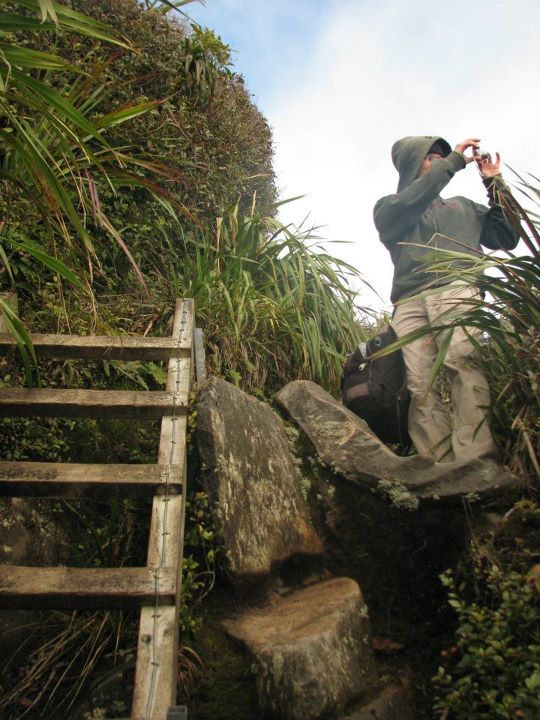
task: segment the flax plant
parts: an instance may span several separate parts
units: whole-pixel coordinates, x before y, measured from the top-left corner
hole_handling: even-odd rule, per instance
[[[92,248],[91,240],[76,206],[84,197],[80,163],[102,167],[92,146],[93,141],[101,151],[109,148],[102,134],[76,106],[72,100],[73,87],[66,92],[59,92],[51,83],[51,76],[64,73],[73,77],[79,73],[67,61],[56,55],[32,49],[19,41],[23,33],[41,33],[64,29],[105,40],[126,47],[113,31],[108,32],[105,26],[59,5],[35,0],[14,0],[14,5],[22,10],[42,11],[42,19],[13,12],[0,13],[0,128],[1,176],[6,184],[14,186],[40,209],[44,221],[69,239],[69,223],[88,249]],[[75,181],[74,194],[68,185]],[[1,219],[9,224],[9,216]]]
[[[181,234],[182,261],[173,280],[174,292],[194,298],[200,324],[204,327],[209,363],[213,371],[225,375],[247,390],[268,390],[293,378],[311,379],[330,389],[336,390],[340,379],[343,356],[355,346],[363,332],[356,303],[357,293],[351,289],[349,282],[352,277],[361,278],[357,269],[327,253],[321,245],[315,229],[299,230],[282,224],[271,214],[260,214],[254,206],[249,215],[240,215],[238,204],[217,221],[214,235],[194,237]]]
[[[121,234],[106,215],[100,200],[100,186],[113,190],[125,186],[145,188],[165,203],[169,203],[169,194],[150,178],[157,175],[172,180],[176,173],[161,163],[132,152],[127,148],[112,147],[106,137],[107,130],[151,110],[158,103],[148,101],[118,108],[111,112],[99,115],[98,108],[104,88],[99,83],[105,65],[96,68],[90,76],[58,55],[28,47],[28,40],[59,31],[67,31],[113,45],[123,52],[132,51],[129,43],[115,31],[103,23],[49,0],[12,0],[6,12],[0,12],[0,184],[2,200],[0,204],[0,261],[4,283],[15,289],[16,279],[10,268],[10,256],[22,255],[49,269],[57,279],[61,299],[61,281],[67,281],[91,296],[92,275],[100,269],[91,235],[90,226],[101,228],[125,253],[142,286],[146,287],[143,275]],[[0,299],[0,313],[9,332],[15,337],[24,362],[27,378],[31,376],[32,353],[30,339],[20,319]]]
[[[154,10],[164,14],[168,13],[170,10],[174,10],[183,14],[184,14],[181,8],[195,1],[201,2],[201,4],[205,4],[203,0],[142,0],[143,7],[147,10]]]

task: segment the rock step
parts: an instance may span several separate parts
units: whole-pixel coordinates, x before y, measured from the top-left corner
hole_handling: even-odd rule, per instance
[[[367,695],[377,683],[375,662],[371,647],[370,626],[367,609],[358,584],[349,578],[333,578],[297,591],[268,607],[249,611],[234,619],[224,621],[224,625],[230,636],[243,643],[252,655],[257,672],[256,682],[261,710],[270,716],[287,720],[313,720],[341,710],[355,698]]]
[[[398,457],[376,437],[367,424],[323,389],[311,381],[297,380],[289,383],[276,394],[275,401],[302,429],[314,445],[321,460],[330,466],[338,474],[350,481],[367,489],[376,489],[396,505],[413,510],[420,501],[461,501],[467,494],[482,497],[495,495],[507,490],[519,488],[519,481],[489,457],[466,462],[459,461],[444,463],[436,463],[418,456]]]

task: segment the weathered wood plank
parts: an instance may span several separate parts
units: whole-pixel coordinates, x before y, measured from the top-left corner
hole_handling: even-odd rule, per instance
[[[163,391],[123,391],[99,390],[0,388],[0,416],[33,417],[37,416],[68,417],[89,417],[93,418],[133,416],[140,418],[158,418],[168,413],[172,413],[174,408],[180,414],[186,411],[188,392],[174,393]]]
[[[21,461],[12,462],[2,461],[0,465],[0,496],[15,497],[70,497],[87,496],[94,497],[111,493],[113,484],[120,486],[122,492],[141,491],[155,492],[156,488],[168,484],[171,493],[181,492],[183,468],[164,464],[151,465],[133,464],[114,464],[100,465],[94,464],[25,462]]]
[[[172,357],[188,357],[191,352],[191,339],[187,338],[180,343],[173,338],[129,336],[87,336],[48,334],[31,334],[30,336],[36,353],[42,358],[69,359],[88,359],[92,360],[109,359],[116,359],[125,361],[138,360],[146,360],[163,361],[168,360]],[[9,349],[16,347],[16,343],[10,334],[2,333],[0,337],[0,354],[6,354]]]
[[[157,608],[143,608],[141,612],[134,691],[131,718],[135,720],[161,720],[166,718],[168,708],[176,704],[176,685],[179,630],[179,613],[185,508],[185,494],[173,496],[166,493],[154,497],[151,522],[147,564],[151,566],[177,567],[177,603],[168,607],[160,603]],[[158,458],[158,462],[184,466],[184,483],[185,481],[186,443],[187,416],[172,415],[163,418]],[[167,391],[189,392],[192,378],[192,359],[169,360]],[[176,307],[173,336],[183,338],[193,335],[193,301],[178,301]]]
[[[114,609],[136,608],[155,603],[156,588],[155,569],[150,567],[138,568],[76,568],[66,567],[44,568],[13,566],[1,566],[0,571],[0,607],[11,609],[79,609],[101,608]],[[159,568],[159,602],[162,607],[176,603],[176,570],[171,568]]]
[[[167,709],[176,703],[176,685],[179,630],[179,614],[177,605],[166,605],[159,603],[157,609],[149,606],[141,609],[134,692],[133,690],[132,719],[139,720],[150,718],[166,718]],[[160,532],[167,531],[168,535],[167,550],[170,550],[170,540],[175,540],[179,549],[183,544],[183,521],[185,506],[182,495],[163,497],[155,497],[152,518],[152,527]],[[177,596],[180,600],[181,586],[180,577],[177,577]],[[150,714],[144,714],[147,705],[153,710]],[[165,507],[167,505],[167,521],[164,525]],[[177,556],[179,570],[181,566],[181,558]]]

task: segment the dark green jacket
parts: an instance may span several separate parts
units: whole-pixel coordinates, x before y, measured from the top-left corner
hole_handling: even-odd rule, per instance
[[[439,194],[457,172],[466,166],[464,156],[452,150],[444,139],[436,136],[405,137],[392,147],[392,158],[400,177],[397,192],[380,199],[374,207],[374,220],[382,242],[390,252],[395,267],[391,297],[393,304],[401,299],[421,292],[428,287],[443,285],[455,279],[447,275],[437,276],[424,270],[423,261],[431,249],[437,248],[475,255],[482,254],[481,244],[490,249],[513,249],[517,245],[519,237],[506,218],[500,205],[495,202],[494,189],[507,191],[501,178],[484,180],[488,194],[489,208],[463,197],[443,199]],[[423,160],[435,141],[441,142],[449,152],[446,157],[433,161],[430,172],[416,178]]]

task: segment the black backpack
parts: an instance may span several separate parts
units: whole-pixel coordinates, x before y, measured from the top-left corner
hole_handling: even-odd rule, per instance
[[[401,445],[403,450],[409,448],[411,443],[408,433],[408,424],[407,420],[410,398],[406,382],[406,370],[402,352],[398,350],[376,359],[370,359],[373,354],[386,347],[397,339],[395,332],[391,326],[387,325],[382,328],[377,335],[366,343],[360,343],[356,350],[348,356],[344,366],[341,387],[342,402],[350,410],[366,421],[375,434],[384,442]]]

